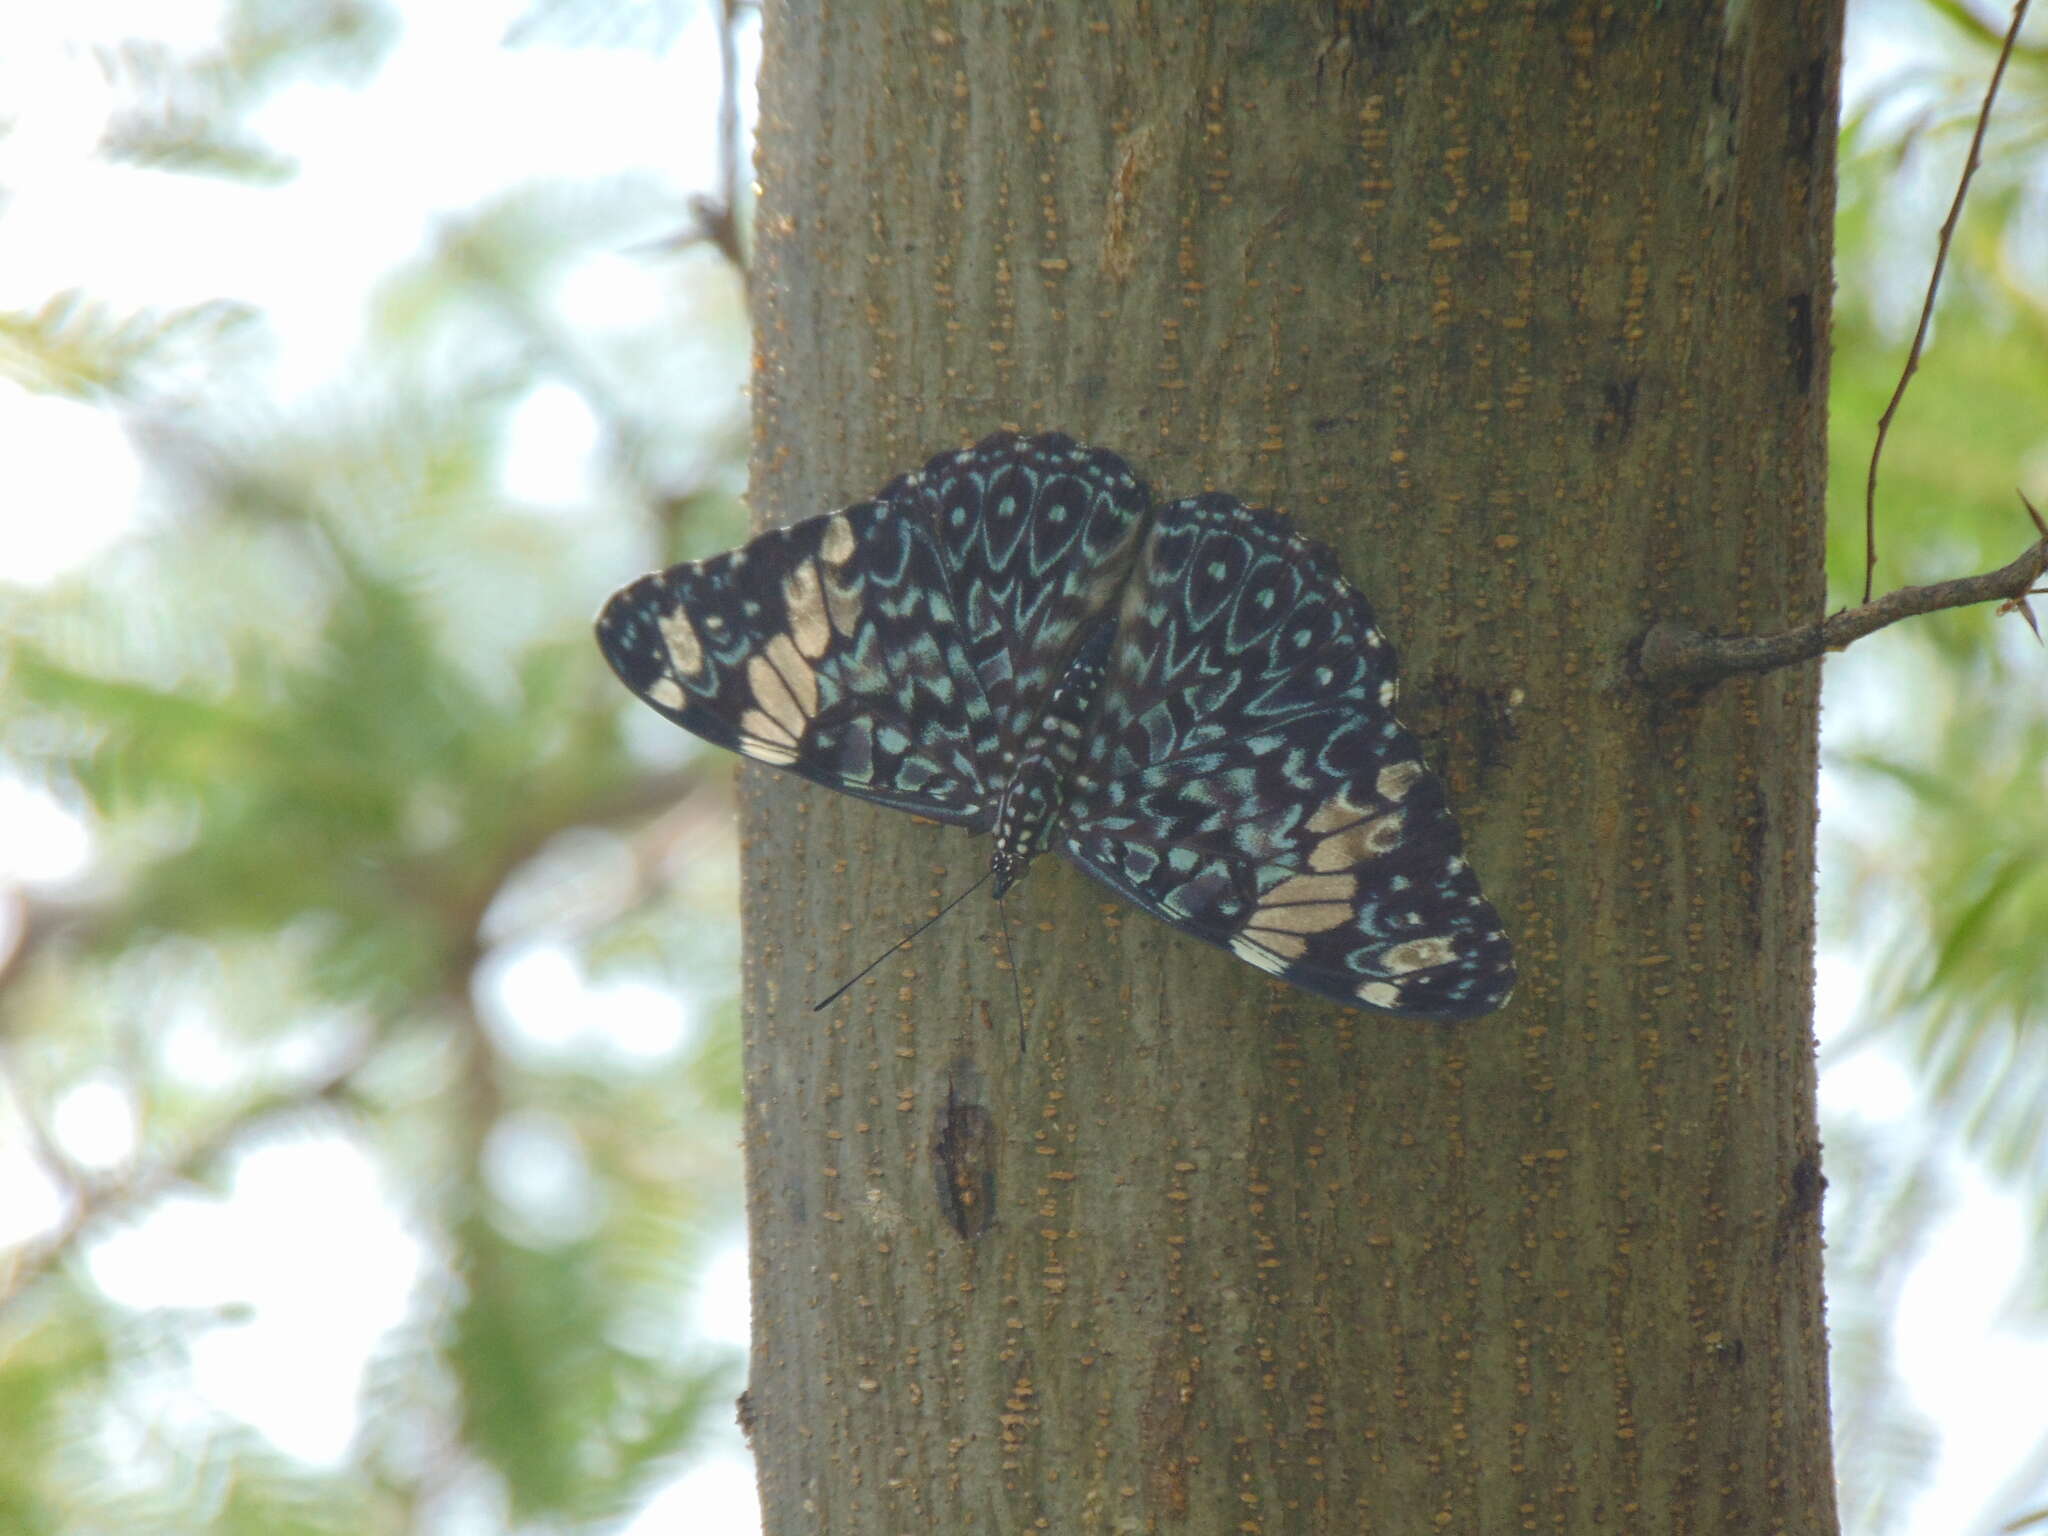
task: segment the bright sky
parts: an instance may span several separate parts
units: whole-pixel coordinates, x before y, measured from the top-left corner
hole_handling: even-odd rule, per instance
[[[135,35],[199,49],[215,34],[221,8],[211,0],[105,0],[10,7],[0,25],[0,100],[12,115],[0,140],[0,309],[32,309],[73,288],[122,310],[236,298],[267,313],[280,395],[314,388],[346,366],[360,342],[370,286],[434,238],[436,223],[531,177],[647,168],[683,188],[711,185],[715,50],[704,17],[668,55],[500,45],[526,0],[412,7],[399,47],[363,90],[309,83],[285,89],[253,124],[258,138],[298,161],[301,174],[284,188],[250,187],[106,164],[93,155],[114,96],[89,46]],[[370,1167],[342,1136],[311,1131],[246,1156],[224,1202],[176,1199],[92,1248],[92,1270],[109,1294],[138,1306],[245,1307],[241,1321],[206,1332],[192,1358],[199,1389],[215,1407],[243,1417],[286,1452],[320,1464],[342,1457],[354,1432],[363,1368],[385,1331],[404,1319],[422,1257]],[[1909,1536],[1945,1536],[2042,1435],[2048,1342],[1994,1324],[2020,1263],[2016,1203],[1962,1169],[1963,1199],[1907,1285],[1897,1319],[1898,1362],[1918,1403],[1944,1434],[1936,1481],[1916,1505]],[[0,439],[21,507],[63,506],[63,518],[0,514],[0,580],[39,582],[88,560],[133,523],[137,462],[115,422],[87,405],[35,396],[0,380]],[[675,999],[648,987],[590,988],[571,954],[544,946],[503,957],[486,982],[487,999],[517,1048],[546,1053],[591,1030],[628,1055],[679,1050],[695,1026]],[[569,502],[583,491],[593,427],[573,394],[543,385],[524,406],[506,471],[508,489],[538,501]],[[80,822],[40,792],[0,777],[0,882],[63,882],[89,864],[91,842]],[[648,1505],[634,1532],[756,1530],[751,1464],[721,1417],[718,1449]],[[1826,1111],[1914,1135],[1915,1081],[1898,1061],[1872,1050],[1826,1072]],[[75,1157],[115,1165],[133,1140],[133,1115],[114,1083],[90,1083],[55,1107],[54,1130]],[[55,1196],[20,1147],[0,1142],[0,1245],[57,1219]],[[745,1344],[745,1259],[736,1246],[713,1264],[686,1313],[703,1336]],[[606,320],[657,304],[646,265],[624,261],[585,280],[571,300]],[[1875,647],[1830,662],[1830,723],[1884,707]],[[505,1153],[559,1181],[578,1177],[576,1161],[539,1126],[512,1126]],[[1855,959],[1831,952],[1822,962],[1822,1032],[1832,1036],[1858,991]],[[1832,777],[1823,784],[1828,815],[1855,814]]]

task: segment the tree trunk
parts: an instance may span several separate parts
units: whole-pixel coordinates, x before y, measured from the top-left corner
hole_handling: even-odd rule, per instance
[[[986,868],[988,842],[745,769],[747,1146],[754,1275],[753,1435],[769,1532],[1833,1531],[1810,1017],[1817,674],[1812,665],[1681,697],[1633,683],[1629,648],[1654,620],[1773,629],[1819,616],[1839,0],[1753,5],[767,3],[762,78],[753,505],[772,522],[820,512],[999,426],[1060,430],[1124,453],[1163,497],[1217,487],[1293,513],[1370,596],[1405,659],[1404,716],[1446,776],[1476,867],[1516,941],[1523,984],[1507,1011],[1457,1027],[1391,1020],[1329,1006],[1132,911],[1058,859],[1042,859],[1008,903],[1028,1050],[1023,1054],[994,909],[978,897],[820,1015],[808,1006]]]

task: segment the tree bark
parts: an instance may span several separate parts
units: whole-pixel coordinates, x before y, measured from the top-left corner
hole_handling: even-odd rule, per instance
[[[1774,631],[1819,618],[1839,0],[1760,5],[811,4],[767,2],[761,82],[753,504],[768,522],[824,511],[997,426],[1060,430],[1124,453],[1163,497],[1217,488],[1290,511],[1369,595],[1406,661],[1403,713],[1446,776],[1477,868],[1516,940],[1523,984],[1506,1012],[1445,1028],[1329,1006],[1137,914],[1057,859],[1042,859],[1008,904],[1029,1037],[1022,1057],[994,908],[975,899],[820,1015],[808,1006],[986,868],[987,842],[744,769],[747,1145],[754,1282],[753,1433],[768,1531],[1833,1532],[1810,1007],[1818,669],[1810,664],[1677,697],[1638,686],[1628,657],[1653,622]]]

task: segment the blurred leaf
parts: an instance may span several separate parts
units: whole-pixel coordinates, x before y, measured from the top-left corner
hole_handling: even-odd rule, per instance
[[[175,172],[212,174],[246,182],[276,184],[289,180],[297,168],[247,131],[243,121],[280,86],[297,77],[360,81],[381,59],[394,38],[396,19],[385,6],[363,0],[324,0],[312,5],[286,0],[237,0],[228,7],[223,31],[216,47],[185,55],[147,37],[128,37],[97,50],[98,63],[122,99],[100,143],[104,158]]]
[[[0,586],[0,772],[41,785],[85,820],[95,857],[75,890],[25,893],[23,952],[0,958],[10,1079],[44,1119],[81,1094],[124,1105],[134,1149],[107,1168],[54,1170],[57,1204],[89,1198],[100,1216],[17,1291],[0,1256],[0,1532],[411,1532],[444,1520],[452,1488],[464,1519],[594,1531],[627,1516],[675,1467],[734,1387],[735,1361],[685,1336],[681,1305],[708,1245],[736,1224],[735,863],[726,772],[669,742],[650,750],[589,639],[597,599],[677,539],[717,548],[737,533],[746,343],[734,277],[691,258],[623,256],[671,223],[683,189],[598,166],[587,176],[483,188],[383,280],[357,349],[312,381],[279,371],[300,334],[236,300],[156,312],[70,291],[0,320],[0,369],[115,415],[146,471],[146,491],[129,534],[87,568],[38,588]],[[391,1193],[421,1250],[418,1296],[368,1360],[357,1438],[338,1466],[302,1466],[201,1390],[195,1351],[224,1322],[218,1306],[126,1306],[101,1293],[83,1257],[108,1233],[144,1234],[178,1205],[233,1212],[251,1115],[316,1122]],[[395,12],[350,0],[230,0],[213,45],[123,43],[97,57],[117,99],[101,157],[175,173],[234,175],[260,192],[294,167],[261,138],[257,108],[294,81],[367,79],[401,37]],[[582,490],[528,507],[508,468],[531,394],[564,384],[589,408],[600,437]],[[526,1169],[490,1163],[498,1131],[541,1121],[582,1152],[591,1223],[570,1239],[526,1228],[516,1215]],[[592,327],[562,305],[593,267],[623,273],[654,303]],[[609,1009],[612,987],[673,991],[677,1009],[634,1034]],[[557,955],[564,978],[551,1002],[499,983],[511,957]],[[229,1244],[210,1278],[240,1296],[221,1266],[265,1267],[265,1256]],[[0,1121],[0,1151],[17,1158],[20,1127]]]
[[[142,370],[179,352],[203,351],[220,346],[254,318],[246,306],[226,299],[163,312],[146,310],[123,314],[75,289],[53,296],[32,312],[0,312],[0,376],[13,377],[31,389],[83,398],[135,388]]]
[[[657,1314],[667,1311],[680,1291],[684,1272],[672,1247],[654,1275],[635,1282],[616,1262],[633,1248],[595,1238],[546,1246],[511,1241],[479,1214],[458,1228],[465,1296],[459,1309],[449,1359],[463,1390],[465,1437],[502,1475],[517,1520],[548,1512],[587,1520],[619,1514],[647,1470],[686,1445],[708,1400],[728,1382],[728,1371],[689,1366],[669,1350],[641,1354],[610,1342],[631,1333],[630,1314],[653,1303]]]
[[[2048,332],[2011,324],[1989,332],[1966,315],[1944,321],[1889,436],[1881,466],[1877,500],[1880,561],[1877,590],[1974,573],[2006,564],[2037,537],[2015,493],[2048,474],[2048,373],[2040,365],[2048,350]],[[1831,423],[1829,578],[1833,603],[1859,598],[1863,567],[1863,496],[1872,432],[1905,358],[1905,343],[1887,343],[1851,315],[1837,324]],[[1988,613],[1939,614],[1910,627],[1950,644],[1981,651]]]
[[[52,1469],[78,1462],[77,1443],[90,1429],[91,1407],[107,1386],[111,1361],[108,1340],[91,1305],[72,1288],[52,1286],[37,1297],[37,1305],[0,1317],[0,1416],[10,1428],[0,1439],[0,1529],[23,1536],[66,1536],[71,1530],[67,1502],[50,1480]]]
[[[1829,1281],[1830,1376],[1837,1456],[1842,1464],[1842,1520],[1844,1531],[1876,1533],[1898,1528],[1933,1468],[1938,1442],[1937,1428],[1914,1406],[1892,1360],[1891,1334],[1901,1288],[1923,1249],[1947,1195],[1942,1181],[1924,1159],[1894,1156],[1893,1130],[1852,1121],[1828,1126],[1826,1157],[1831,1191],[1824,1210]]]
[[[1846,773],[1903,789],[1901,815],[1867,838],[1856,856],[1869,870],[1861,900],[1888,915],[1872,938],[1887,959],[1870,979],[1864,1036],[1880,1029],[1901,1043],[1915,1063],[1933,1115],[1961,1145],[2021,1193],[2035,1211],[2035,1280],[2027,1305],[2048,1314],[2048,1283],[2042,1280],[2048,1233],[2048,1126],[2038,1108],[2048,1097],[2048,861],[2048,794],[2044,794],[2043,764],[2048,762],[2048,708],[2038,679],[2042,664],[2015,649],[2014,671],[1979,663],[1961,687],[1936,643],[1926,642],[1929,661],[1896,677],[1920,702],[1920,728],[1911,740],[1870,746],[1832,759]]]

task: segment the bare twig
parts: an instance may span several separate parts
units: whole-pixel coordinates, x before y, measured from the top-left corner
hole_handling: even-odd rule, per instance
[[[739,0],[720,0],[719,47],[721,91],[717,124],[720,177],[720,195],[724,216],[719,227],[725,237],[718,245],[744,279],[749,267],[740,243],[738,216],[741,191],[741,157],[738,66],[736,32]]]
[[[89,901],[69,901],[37,896],[16,889],[5,897],[15,910],[15,928],[12,945],[0,954],[0,1003],[12,982],[27,971],[42,949],[63,939],[84,943],[105,929],[110,909],[106,904]],[[4,1018],[0,1018],[0,1032],[4,1032]]]
[[[107,1176],[95,1176],[68,1158],[45,1127],[30,1088],[14,1073],[0,1037],[0,1086],[12,1091],[35,1158],[63,1192],[68,1208],[60,1223],[13,1251],[0,1250],[0,1315],[106,1221],[144,1206],[196,1178],[273,1119],[345,1098],[383,1035],[373,1027],[335,1066],[313,1080],[252,1098],[200,1132],[185,1147]],[[453,917],[450,928],[468,936],[449,962],[448,996],[464,1000],[482,944],[478,934],[483,908],[516,869],[565,827],[635,821],[685,800],[711,769],[646,775],[530,830],[501,854],[499,870],[474,909]],[[119,926],[119,903],[74,906],[23,900],[17,940],[11,952],[0,956],[0,1003],[8,985],[32,965],[39,950],[64,935]],[[433,884],[430,872],[392,867],[391,877],[400,887],[415,879],[422,889]],[[494,1079],[477,1093],[496,1090]],[[458,1012],[467,1017],[467,1003],[458,1003]],[[655,856],[638,854],[643,864]]]
[[[31,1157],[55,1183],[68,1192],[80,1186],[86,1176],[67,1154],[54,1136],[38,1101],[24,1080],[7,1041],[0,1039],[0,1084],[14,1101]]]
[[[1875,601],[1837,613],[1818,623],[1767,636],[1712,636],[1672,622],[1658,623],[1643,639],[1635,661],[1640,678],[1653,686],[1706,686],[1738,673],[1767,671],[1813,659],[1905,618],[1949,608],[2001,600],[2000,612],[2020,611],[2034,624],[2025,602],[2048,571],[2048,525],[2029,502],[2025,505],[2041,537],[2009,565],[1984,574],[1896,590]]]
[[[267,1121],[344,1097],[369,1058],[377,1035],[371,1030],[340,1064],[308,1083],[254,1099],[212,1127],[180,1152],[129,1170],[113,1178],[86,1182],[68,1181],[69,1211],[58,1225],[12,1255],[0,1255],[0,1315],[60,1261],[96,1226],[117,1214],[139,1208],[200,1175]]]
[[[695,194],[687,202],[693,223],[688,229],[641,248],[656,251],[677,251],[703,240],[720,251],[739,275],[744,286],[749,280],[749,266],[743,244],[739,213],[742,182],[742,146],[740,141],[739,74],[737,51],[737,19],[747,0],[719,0],[718,40],[721,83],[717,122],[718,154],[718,186],[714,194]]]
[[[1865,515],[1866,555],[1863,603],[1867,608],[1871,601],[1877,555],[1875,541],[1875,498],[1880,459],[1891,424],[1922,356],[1938,289],[1971,181],[1980,163],[1982,148],[1996,97],[2031,1],[2018,0],[1984,96],[1951,208],[1940,230],[1937,251],[1911,347],[1899,379],[1877,425],[1866,481]]]

